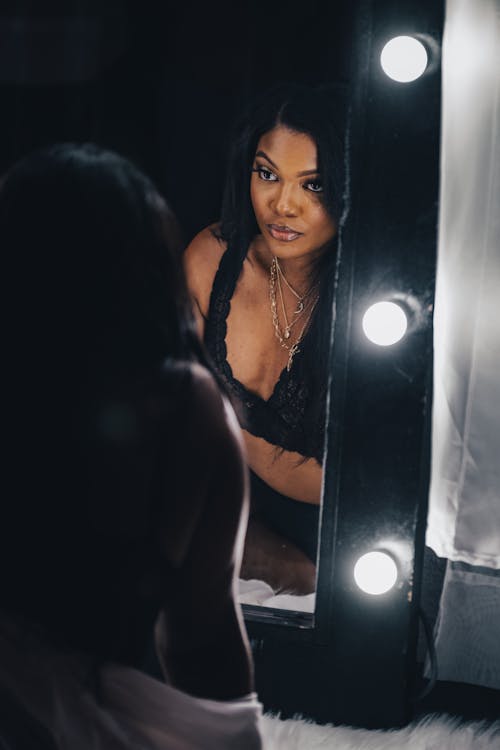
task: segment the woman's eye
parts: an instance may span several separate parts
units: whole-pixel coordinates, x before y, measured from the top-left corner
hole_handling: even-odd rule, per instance
[[[323,191],[323,187],[320,181],[311,181],[307,183],[306,182],[305,187],[311,192],[316,193],[320,193]]]
[[[260,178],[261,179],[265,181],[276,181],[277,179],[276,175],[268,169],[264,167],[257,167],[255,171],[257,172]]]

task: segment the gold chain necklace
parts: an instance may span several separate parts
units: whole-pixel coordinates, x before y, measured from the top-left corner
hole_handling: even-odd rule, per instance
[[[278,274],[283,280],[285,284],[299,302],[297,312],[301,311],[303,307],[303,301],[308,295],[311,291],[311,289],[304,295],[300,295],[291,285],[288,281],[278,261],[277,257],[273,257],[273,263],[275,264]]]
[[[284,322],[286,323],[283,332],[283,336],[285,339],[289,339],[291,329],[304,313],[306,309],[303,298],[299,298],[299,303],[296,309],[293,313],[294,317],[290,323],[289,323],[285,305],[279,270],[279,265],[278,268],[278,272],[276,275],[277,288],[280,299]]]
[[[270,268],[270,301],[273,325],[276,337],[282,347],[288,351],[287,371],[290,371],[295,354],[299,351],[299,345],[303,336],[309,320],[306,320],[295,342],[290,343],[290,330],[301,315],[306,311],[307,307],[304,303],[310,296],[315,287],[314,285],[304,296],[300,296],[288,283],[278,263],[277,258],[273,258]],[[294,312],[295,317],[289,324],[286,313],[280,279],[281,276],[287,285],[299,301],[297,308]],[[282,307],[285,324],[284,332],[280,328],[277,305],[277,287]],[[310,309],[311,312],[317,301],[317,295],[313,300]]]

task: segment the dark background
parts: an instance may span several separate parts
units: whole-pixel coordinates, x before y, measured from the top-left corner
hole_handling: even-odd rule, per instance
[[[152,177],[177,214],[186,240],[218,217],[227,148],[232,121],[249,96],[279,80],[348,83],[355,2],[328,0],[291,0],[266,3],[247,0],[233,0],[162,2],[129,0],[3,1],[0,7],[0,172],[33,148],[59,141],[92,141],[118,151],[132,159]]]

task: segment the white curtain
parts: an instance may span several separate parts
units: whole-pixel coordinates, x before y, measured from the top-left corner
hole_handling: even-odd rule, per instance
[[[447,0],[442,61],[443,76],[440,211],[435,313],[434,394],[432,442],[432,468],[427,543],[438,556],[448,558],[436,632],[438,679],[467,682],[500,689],[500,0]]]

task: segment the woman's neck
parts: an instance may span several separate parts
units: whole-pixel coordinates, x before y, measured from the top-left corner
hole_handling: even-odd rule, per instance
[[[296,258],[282,258],[278,257],[278,262],[281,270],[289,284],[301,294],[305,294],[309,289],[314,278],[319,261],[323,257],[325,250],[323,249],[312,255],[301,256]],[[253,241],[249,249],[249,255],[251,255],[267,274],[269,270],[274,257],[261,235],[258,235]]]

